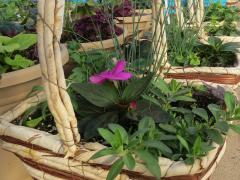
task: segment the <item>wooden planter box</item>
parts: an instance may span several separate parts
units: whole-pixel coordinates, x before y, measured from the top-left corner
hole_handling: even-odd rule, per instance
[[[28,68],[11,72],[2,74],[0,80],[0,114],[9,110],[15,106],[20,102],[27,97],[27,96],[31,91],[33,87],[37,85],[41,85],[41,73],[40,66],[39,64]],[[65,46],[62,46],[62,50],[63,64],[66,64],[68,61],[68,54],[67,50]]]
[[[2,142],[2,148],[15,154],[23,163],[32,177],[37,179],[54,180],[72,179],[79,180],[83,179],[90,180],[105,180],[109,169],[111,165],[116,159],[116,157],[112,156],[105,157],[94,160],[89,160],[93,154],[105,147],[98,143],[82,143],[79,145],[80,151],[79,155],[73,158],[64,158],[63,142],[58,135],[54,135],[34,129],[11,124],[11,121],[20,116],[27,109],[32,106],[37,104],[41,101],[45,100],[45,94],[41,93],[26,100],[20,104],[11,111],[0,116],[0,139]],[[208,155],[199,160],[196,160],[193,165],[187,165],[182,161],[175,161],[165,158],[159,157],[159,163],[161,168],[163,180],[197,180],[195,179],[207,180],[216,168],[225,151],[226,143],[222,146],[214,144],[215,149],[209,152]],[[154,178],[141,162],[137,162],[137,165],[133,172],[126,169],[125,168],[115,180],[145,179],[154,180]]]
[[[190,82],[196,84],[204,84],[208,86],[213,88],[214,92],[213,93],[219,95],[223,95],[224,90],[231,91],[233,92],[238,99],[240,99],[240,90],[239,86],[240,80],[240,53],[237,53],[237,59],[236,66],[234,67],[226,67],[228,68],[222,67],[182,67],[172,66],[168,65],[168,66],[164,68],[163,73],[165,78],[168,79],[176,79],[180,82],[186,82],[184,83]],[[221,36],[220,38],[225,42],[240,42],[240,38],[225,36]]]
[[[149,31],[151,28],[152,19],[152,15],[150,13],[148,14],[146,13],[146,14],[140,10],[138,10],[139,14],[138,12],[137,15],[129,17],[118,17],[116,18],[117,22],[117,24],[122,26],[125,30],[126,28],[128,33],[127,36],[133,36],[139,38],[141,38],[143,35],[143,33]],[[150,12],[150,10],[146,11],[146,12]]]
[[[120,35],[115,38],[117,39],[110,39],[99,41],[91,42],[81,43],[79,51],[81,52],[94,50],[101,49],[115,49],[115,44],[116,42],[114,41],[117,41],[119,45],[123,45],[124,43],[124,39],[127,35],[128,31],[124,29],[123,34]]]
[[[227,6],[239,6],[239,1],[237,0],[228,0],[227,2]]]

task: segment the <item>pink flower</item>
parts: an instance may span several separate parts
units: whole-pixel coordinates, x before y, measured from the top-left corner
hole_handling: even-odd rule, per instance
[[[101,84],[105,82],[107,80],[127,80],[131,78],[132,76],[132,74],[128,72],[124,72],[125,68],[126,62],[125,60],[119,60],[116,65],[112,70],[108,71],[101,72],[100,74],[97,74],[90,77],[90,82],[94,84]]]
[[[137,102],[136,101],[132,101],[130,104],[129,108],[131,109],[135,109],[133,110],[137,109]]]

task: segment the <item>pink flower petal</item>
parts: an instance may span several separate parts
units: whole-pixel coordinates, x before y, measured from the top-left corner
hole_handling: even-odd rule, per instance
[[[111,72],[114,73],[118,73],[124,71],[126,63],[126,61],[124,60],[119,60],[114,68]]]
[[[100,84],[105,83],[103,82],[107,79],[99,75],[94,75],[90,77],[90,82],[93,84]]]
[[[112,80],[126,80],[130,79],[133,75],[131,73],[125,72],[121,72],[117,74],[113,74],[113,75],[108,77],[107,79]]]

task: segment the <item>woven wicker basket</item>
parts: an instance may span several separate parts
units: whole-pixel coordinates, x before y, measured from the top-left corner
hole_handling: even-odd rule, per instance
[[[112,163],[117,159],[113,156],[104,157],[94,160],[89,160],[91,156],[105,147],[98,143],[86,143],[82,142],[77,128],[77,122],[70,99],[66,91],[66,87],[64,75],[61,63],[61,55],[59,45],[62,30],[64,7],[64,0],[57,0],[53,1],[45,0],[39,0],[38,8],[39,12],[38,21],[38,46],[44,87],[46,93],[40,93],[24,101],[10,111],[0,116],[0,140],[1,147],[13,153],[22,160],[30,175],[36,179],[52,180],[75,179],[104,180]],[[172,161],[169,159],[159,157],[159,163],[161,168],[163,180],[185,180],[208,179],[213,172],[224,153],[226,145],[226,143],[222,146],[214,145],[216,148],[200,160],[196,160],[193,165],[187,165],[182,161]],[[30,107],[35,105],[47,99],[50,110],[54,117],[55,123],[59,133],[58,135],[52,135],[48,133],[26,127],[14,125],[10,122],[19,117]],[[118,180],[137,179],[155,179],[141,162],[137,162],[136,168],[132,171],[124,169],[116,179]]]

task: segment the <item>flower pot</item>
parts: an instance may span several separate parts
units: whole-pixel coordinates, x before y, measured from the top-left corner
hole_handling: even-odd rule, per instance
[[[127,36],[131,36],[135,37],[140,38],[143,36],[143,33],[149,31],[151,28],[152,15],[150,14],[146,14],[140,10],[139,13],[134,16],[134,15],[130,17],[116,17],[117,23],[117,24],[122,26],[125,30],[126,28],[128,33]]]
[[[238,6],[239,5],[239,1],[237,0],[227,0],[226,4],[228,5],[226,6]]]
[[[41,74],[40,65],[39,64],[28,68],[11,72],[2,74],[0,80],[0,100],[1,98],[0,105],[0,114],[9,110],[13,107],[15,106],[27,96],[31,91],[33,87],[37,85],[41,85]],[[68,54],[67,50],[65,46],[62,46],[62,61],[65,65],[68,61]]]
[[[0,138],[2,142],[2,148],[15,154],[23,163],[32,177],[39,179],[52,180],[69,179],[94,179],[105,180],[109,169],[111,165],[116,159],[114,156],[105,157],[94,160],[90,160],[91,156],[106,146],[104,146],[98,143],[81,143],[80,147],[80,153],[74,158],[68,158],[64,157],[63,142],[58,135],[54,135],[34,129],[11,124],[11,122],[18,117],[28,108],[35,105],[41,101],[45,100],[45,94],[41,93],[26,100],[20,104],[11,111],[0,116]],[[174,161],[164,158],[158,158],[162,173],[162,179],[167,180],[181,180],[208,179],[215,169],[223,155],[226,147],[226,143],[222,146],[214,144],[215,149],[209,152],[207,156],[204,157],[200,160],[196,160],[193,165],[187,165],[182,161]],[[137,162],[136,168],[132,171],[124,169],[116,179],[118,180],[123,179],[155,179],[141,162]]]
[[[240,91],[239,87],[240,79],[240,53],[236,53],[237,58],[237,62],[235,63],[235,67],[187,67],[173,66],[169,69],[170,65],[169,64],[165,67],[163,68],[165,69],[163,73],[166,78],[173,79],[171,78],[176,79],[180,82],[185,82],[183,83],[189,82],[193,83],[197,85],[202,84],[206,85],[211,89],[212,89],[213,94],[217,95],[219,97],[223,97],[223,94],[225,90],[233,92],[238,99],[240,99]],[[240,42],[240,38],[233,37],[227,36],[218,36],[225,42]]]
[[[120,46],[124,44],[124,39],[126,36],[127,32],[128,31],[124,29],[124,30],[123,34],[120,35],[116,37],[116,40],[114,38],[110,39],[108,39],[100,41],[91,42],[81,43],[79,51],[81,52],[94,50],[101,49],[107,49],[107,50],[111,49],[115,49],[115,45],[116,41],[117,41]]]

